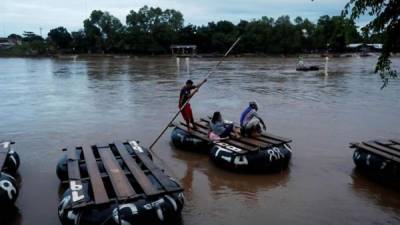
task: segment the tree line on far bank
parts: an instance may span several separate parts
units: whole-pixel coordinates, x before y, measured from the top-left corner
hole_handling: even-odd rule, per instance
[[[235,53],[278,54],[287,54],[321,52],[328,50],[332,52],[342,52],[346,50],[346,45],[350,43],[380,43],[382,36],[365,32],[359,32],[353,20],[340,16],[321,16],[315,24],[306,18],[297,17],[292,21],[289,16],[282,16],[276,19],[265,16],[259,19],[254,19],[250,21],[242,20],[237,24],[225,20],[216,22],[211,22],[206,25],[198,26],[189,24],[185,26],[182,13],[173,9],[163,9],[145,6],[137,11],[131,10],[126,17],[126,26],[117,18],[109,13],[98,10],[93,11],[88,19],[83,21],[83,30],[69,32],[62,26],[50,30],[46,39],[32,32],[24,32],[22,48],[39,54],[50,53],[107,53],[130,54],[166,54],[170,52],[170,44],[197,44],[199,53],[223,53],[235,41],[238,36],[242,34],[242,40],[235,50]]]

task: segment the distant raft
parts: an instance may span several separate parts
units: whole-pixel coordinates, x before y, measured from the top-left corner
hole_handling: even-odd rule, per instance
[[[19,192],[16,179],[13,175],[15,174],[19,166],[20,162],[19,156],[15,151],[13,147],[15,143],[10,141],[0,142],[0,209],[5,210],[9,209],[15,202],[18,196]]]
[[[68,188],[61,197],[58,209],[59,218],[63,225],[78,225],[121,224],[125,225],[144,224],[175,224],[179,221],[184,203],[183,190],[175,180],[165,174],[160,168],[156,167],[148,155],[135,140],[123,143],[114,143],[104,146],[93,145],[67,149],[67,179],[63,183],[68,184]]]
[[[392,140],[380,140],[368,141],[357,143],[351,143],[350,147],[355,149],[353,156],[353,160],[356,166],[360,169],[368,172],[373,175],[376,175],[400,179],[400,140],[390,139]]]
[[[291,158],[292,150],[289,144],[292,140],[270,134],[264,134],[260,136],[248,138],[248,137],[235,138],[231,137],[230,139],[219,142],[213,142],[209,140],[207,135],[210,129],[209,124],[209,119],[202,118],[199,122],[196,122],[197,130],[192,130],[190,134],[186,131],[187,129],[186,124],[182,122],[176,125],[171,135],[172,143],[177,147],[188,151],[207,152],[213,162],[220,167],[239,172],[265,173],[278,171],[286,168]]]
[[[319,69],[319,67],[315,65],[311,65],[313,66],[298,66],[296,67],[296,71],[318,71]]]

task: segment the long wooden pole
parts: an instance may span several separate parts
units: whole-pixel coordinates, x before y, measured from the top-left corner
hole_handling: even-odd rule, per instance
[[[241,37],[238,37],[237,39],[228,50],[224,55],[220,61],[211,69],[209,71],[203,80],[203,82],[196,88],[200,89],[200,88],[207,80],[209,76],[213,74],[215,70],[219,67],[232,50],[237,44],[240,41]],[[176,118],[177,118],[179,114],[185,107],[194,96],[195,94],[190,98],[181,106],[179,110],[170,121],[160,134],[150,146],[149,149],[151,150],[152,148],[158,141],[166,131],[171,125]]]

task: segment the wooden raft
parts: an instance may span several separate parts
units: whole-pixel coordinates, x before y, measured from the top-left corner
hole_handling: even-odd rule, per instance
[[[400,140],[392,139],[388,140],[375,140],[358,143],[350,143],[350,148],[358,148],[369,152],[374,153],[383,157],[394,161],[400,163]]]
[[[11,145],[15,144],[15,142],[7,141],[3,141],[5,142],[0,142],[0,170],[1,172],[3,168],[9,152],[11,149]]]
[[[255,137],[242,137],[238,138],[234,137],[230,137],[229,139],[218,142],[216,144],[221,146],[228,145],[236,147],[236,151],[238,153],[245,153],[249,151],[258,151],[258,150],[283,144],[290,143],[292,140],[274,135],[269,133],[263,133],[262,135]],[[194,123],[197,125],[197,130],[191,130],[191,134],[196,137],[205,141],[209,141],[208,134],[210,130],[210,118],[202,118],[198,121]],[[187,130],[187,126],[185,122],[180,122],[173,125],[183,130]],[[233,124],[238,130],[239,128],[239,124]],[[231,150],[235,149],[234,147]]]
[[[114,143],[104,146],[94,145],[63,149],[67,154],[68,183],[72,191],[72,204],[68,207],[75,208],[93,206],[110,203],[121,203],[131,200],[150,197],[183,191],[183,189],[175,184],[161,169],[157,167],[138,144],[134,141],[130,141],[123,143]],[[85,165],[87,169],[87,176],[83,176],[80,165]],[[99,168],[99,164],[104,166],[105,172],[102,173]],[[83,155],[83,160],[78,156]],[[118,162],[122,160],[122,166]]]

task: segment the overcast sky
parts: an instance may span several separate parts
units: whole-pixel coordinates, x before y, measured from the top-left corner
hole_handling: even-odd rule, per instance
[[[276,18],[281,15],[289,15],[293,20],[295,16],[305,17],[315,22],[322,15],[338,15],[349,0],[280,0],[276,1],[266,0],[225,0],[221,1],[213,0],[155,0],[151,1],[139,0],[1,0],[0,7],[0,36],[6,36],[11,33],[15,33],[20,34],[24,31],[32,31],[39,34],[41,27],[43,36],[47,36],[48,31],[53,28],[60,26],[64,26],[70,31],[74,31],[83,27],[83,20],[87,18],[92,10],[98,9],[103,11],[107,11],[119,18],[125,25],[125,18],[130,10],[137,10],[146,4],[150,6],[158,6],[164,9],[171,8],[178,10],[184,14],[185,24],[192,24],[199,25],[206,24],[211,21],[228,20],[237,23],[242,19],[249,20],[263,16],[267,16]],[[363,24],[362,20],[358,23]]]

